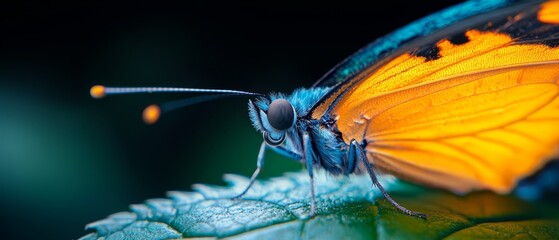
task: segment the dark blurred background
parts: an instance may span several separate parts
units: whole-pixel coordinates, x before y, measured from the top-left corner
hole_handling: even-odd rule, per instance
[[[146,105],[186,97],[182,94],[154,94],[113,96],[99,100],[90,99],[89,88],[96,84],[116,86],[171,86],[236,89],[267,93],[272,91],[289,92],[298,87],[308,87],[332,66],[367,43],[415,19],[459,1],[417,1],[413,2],[385,1],[382,7],[373,1],[341,1],[337,3],[318,2],[314,4],[288,3],[281,1],[250,2],[228,1],[143,1],[116,2],[67,0],[54,2],[38,1],[16,1],[0,4],[0,211],[2,239],[74,239],[86,234],[84,225],[113,213],[127,210],[129,204],[139,203],[148,198],[164,197],[168,190],[189,190],[194,183],[222,184],[223,173],[252,174],[261,137],[251,128],[247,113],[247,98],[237,98],[204,103],[169,113],[152,127],[141,122],[141,112]],[[270,152],[261,178],[281,175],[285,171],[301,169],[300,165]]]

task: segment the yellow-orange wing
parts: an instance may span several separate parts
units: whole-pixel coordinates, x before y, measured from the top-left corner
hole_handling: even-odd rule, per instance
[[[312,114],[314,118],[326,113],[336,120],[337,127],[346,143],[354,139],[367,142],[368,159],[379,169],[413,181],[458,192],[466,192],[477,189],[488,189],[501,193],[509,192],[520,178],[527,176],[538,169],[556,153],[559,145],[559,28],[559,1],[550,1],[489,19],[483,25],[466,27],[456,35],[429,42],[424,40],[416,48],[393,57],[383,63],[365,71],[343,85]],[[328,112],[325,105],[336,103]]]

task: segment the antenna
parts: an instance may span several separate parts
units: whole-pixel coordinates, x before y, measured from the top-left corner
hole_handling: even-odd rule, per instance
[[[263,96],[263,94],[243,91],[234,90],[218,89],[210,89],[188,88],[164,87],[108,87],[101,85],[94,85],[90,90],[90,95],[94,98],[102,98],[108,95],[120,94],[141,93],[155,93],[159,92],[176,93],[180,92],[195,93],[210,93],[227,94],[231,94],[251,96]]]
[[[236,90],[214,89],[183,88],[167,87],[108,87],[101,85],[95,85],[90,90],[90,94],[93,98],[98,99],[103,98],[108,95],[138,93],[156,93],[161,92],[172,93],[176,93],[180,92],[185,93],[213,93],[210,95],[205,95],[167,102],[160,105],[154,104],[150,105],[144,109],[142,116],[145,123],[148,124],[153,124],[158,121],[162,113],[168,112],[191,105],[221,98],[235,96],[265,96],[262,94]]]

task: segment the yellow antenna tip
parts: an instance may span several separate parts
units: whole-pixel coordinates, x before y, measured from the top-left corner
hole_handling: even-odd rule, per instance
[[[161,112],[160,108],[155,104],[152,104],[144,109],[143,114],[143,119],[146,124],[154,124],[159,119]]]
[[[97,99],[102,98],[106,96],[105,87],[101,85],[96,85],[90,88],[90,94],[92,97]]]

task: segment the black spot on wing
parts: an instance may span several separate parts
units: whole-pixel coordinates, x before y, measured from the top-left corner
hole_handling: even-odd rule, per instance
[[[514,33],[516,34],[511,34],[516,44],[543,44],[550,47],[554,48],[559,46],[559,26],[555,25],[549,25],[534,23],[528,27],[532,28],[528,28],[520,29],[517,31],[523,34]]]
[[[543,44],[549,47],[554,48],[558,47],[559,45],[559,29],[555,29],[554,31],[549,31],[544,34],[534,37],[534,39],[538,40]]]
[[[529,9],[516,15],[507,17],[506,21],[500,23],[493,31],[506,34],[510,36],[514,40],[514,44],[543,44],[550,47],[559,47],[559,25],[555,24],[540,22],[537,17],[538,7],[533,9]]]
[[[543,43],[548,46],[552,48],[554,48],[559,47],[559,39],[555,38],[553,39],[545,40]]]
[[[449,38],[447,39],[454,45],[460,45],[466,43],[470,41],[465,34],[465,32],[461,32],[463,33],[456,34],[452,36]]]
[[[434,60],[435,60],[441,57],[438,47],[434,44],[433,44],[423,47],[412,53],[412,55],[418,56],[425,57],[427,61]]]

